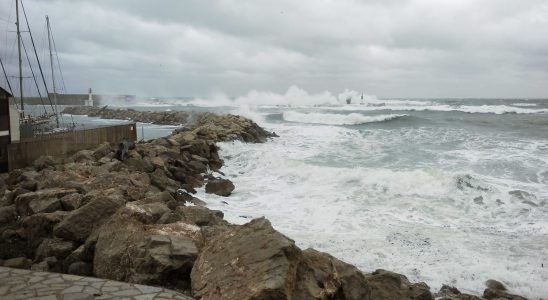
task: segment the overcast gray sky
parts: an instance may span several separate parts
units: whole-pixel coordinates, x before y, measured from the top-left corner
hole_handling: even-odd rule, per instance
[[[44,45],[44,15],[50,15],[68,92],[85,92],[90,86],[100,93],[122,93],[149,96],[206,96],[217,92],[235,96],[255,90],[283,93],[293,84],[314,94],[327,90],[336,94],[347,88],[383,97],[548,97],[548,0],[362,0],[252,0],[164,0],[160,1],[140,0],[24,0],[35,38],[40,46]],[[15,71],[15,35],[9,31],[15,27],[5,21],[14,19],[14,0],[0,0],[0,53],[10,71]]]

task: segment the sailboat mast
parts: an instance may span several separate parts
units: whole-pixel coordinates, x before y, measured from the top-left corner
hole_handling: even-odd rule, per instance
[[[20,102],[22,114],[23,118],[24,116],[24,108],[23,85],[22,64],[21,43],[21,34],[20,30],[19,13],[19,0],[16,0],[16,26],[17,30],[18,48],[18,54],[19,76],[19,82],[20,98]]]
[[[54,71],[53,54],[52,50],[51,35],[51,29],[49,19],[50,18],[46,15],[47,28],[48,34],[48,41],[50,56],[50,60],[52,76],[53,85],[53,89],[54,107],[57,108],[57,98],[56,87]],[[55,112],[57,125],[59,128],[59,122],[58,118],[57,109],[55,109]]]

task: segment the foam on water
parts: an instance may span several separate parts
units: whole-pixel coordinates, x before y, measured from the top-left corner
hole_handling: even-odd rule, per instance
[[[237,187],[229,199],[206,194],[201,189],[198,196],[206,201],[211,208],[223,210],[229,222],[244,223],[255,217],[265,216],[272,221],[274,227],[295,240],[300,247],[311,247],[328,252],[367,271],[382,268],[402,273],[416,281],[425,281],[435,290],[443,284],[452,284],[467,292],[481,292],[484,288],[484,281],[491,278],[501,280],[513,291],[531,297],[548,295],[548,268],[541,268],[541,263],[548,264],[548,191],[544,182],[485,172],[484,165],[503,171],[518,154],[525,165],[541,164],[546,169],[546,161],[534,160],[543,150],[524,141],[514,141],[520,145],[507,144],[496,137],[473,135],[463,130],[429,129],[358,130],[342,127],[285,123],[268,125],[269,129],[276,131],[281,137],[264,144],[221,143],[221,153],[226,164],[223,170]],[[388,155],[388,151],[412,151],[414,140],[420,140],[420,147],[438,148],[442,145],[452,145],[436,154],[425,150],[425,158],[408,158],[409,162],[400,154]],[[388,156],[399,160],[390,162]],[[467,142],[459,142],[469,135]]]
[[[455,106],[443,104],[437,105],[422,105],[418,106],[412,105],[381,105],[377,106],[363,105],[353,105],[321,107],[328,110],[349,111],[379,111],[383,110],[400,111],[431,111],[450,112],[452,111],[470,113],[480,113],[503,114],[509,113],[524,114],[548,113],[548,109],[533,109],[523,108],[505,105],[457,105]]]
[[[336,125],[355,125],[376,122],[382,122],[392,120],[398,118],[407,116],[408,115],[395,114],[367,116],[356,113],[347,114],[342,114],[310,113],[301,113],[294,111],[287,111],[283,113],[283,119],[287,121],[305,123]]]

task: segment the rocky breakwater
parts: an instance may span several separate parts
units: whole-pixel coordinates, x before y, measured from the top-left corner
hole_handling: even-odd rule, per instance
[[[207,192],[229,197],[235,186],[221,176],[222,161],[215,143],[219,141],[240,140],[251,142],[264,142],[272,135],[246,118],[229,115],[197,114],[192,126],[174,131],[170,136],[135,145],[124,160],[117,160],[113,145],[104,144],[92,150],[82,150],[66,158],[40,157],[32,166],[2,175],[0,182],[0,265],[10,267],[84,275],[171,288],[182,291],[199,299],[435,299],[483,299],[478,297],[460,293],[456,288],[445,287],[435,296],[425,283],[411,283],[405,276],[384,270],[366,273],[325,253],[310,249],[302,250],[290,239],[275,230],[267,219],[260,218],[243,225],[233,225],[223,220],[223,212],[208,209],[203,202],[192,195],[198,187],[205,186]],[[484,293],[484,299],[525,299],[507,293],[502,285],[492,284]]]
[[[184,111],[160,111],[156,112],[144,111],[139,111],[132,109],[111,109],[106,106],[102,107],[78,106],[74,106],[72,107],[66,107],[63,112],[64,114],[81,115],[87,115],[91,117],[98,117],[104,119],[109,119],[132,120],[136,122],[150,123],[162,125],[175,125],[186,124],[193,121],[193,117],[196,115],[202,116],[208,114],[200,113],[196,113]]]

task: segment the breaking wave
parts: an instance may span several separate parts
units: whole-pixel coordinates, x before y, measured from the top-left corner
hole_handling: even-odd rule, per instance
[[[347,115],[339,114],[311,113],[301,113],[293,111],[288,111],[283,113],[283,119],[286,121],[304,123],[335,125],[354,125],[377,122],[383,122],[406,116],[405,114],[393,114],[383,115],[367,116],[356,113],[352,113]]]
[[[358,110],[361,111],[378,111],[382,110],[401,111],[432,111],[449,112],[454,111],[458,112],[473,113],[508,114],[506,113],[527,114],[548,113],[548,109],[534,109],[515,107],[504,105],[482,105],[478,106],[468,105],[457,106],[445,105],[428,105],[418,106],[396,105],[368,106],[366,105],[346,105],[348,106],[330,107],[323,107],[331,110],[354,111]]]

